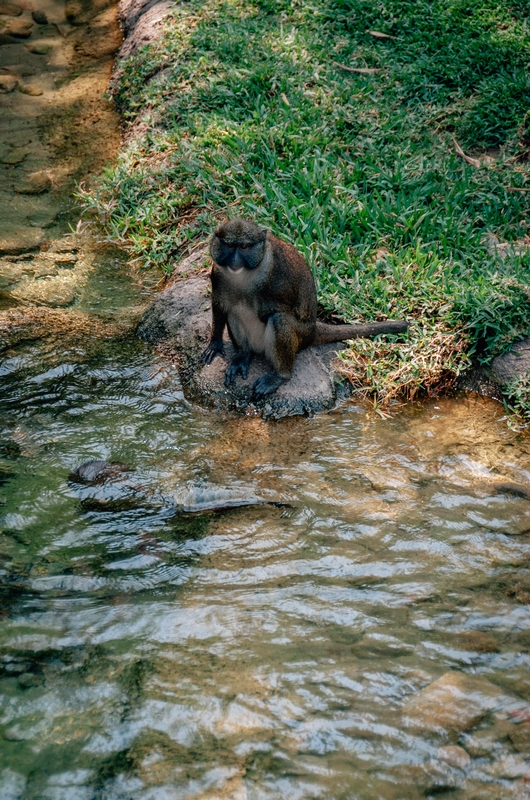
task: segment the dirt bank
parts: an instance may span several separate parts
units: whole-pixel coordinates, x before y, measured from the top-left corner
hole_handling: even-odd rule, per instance
[[[0,3],[0,213],[2,221],[0,232],[0,255],[7,256],[35,250],[44,243],[63,234],[70,223],[77,221],[71,197],[75,182],[101,170],[115,155],[120,142],[119,122],[110,102],[104,97],[112,67],[113,57],[121,42],[115,4],[102,0],[93,3],[68,0],[21,0],[21,3]]]
[[[0,349],[12,347],[14,343],[51,336],[62,338],[113,335],[110,327],[84,313],[82,297],[86,295],[100,246],[79,224],[81,209],[73,193],[78,182],[90,182],[117,154],[121,139],[120,120],[106,94],[115,54],[123,39],[116,17],[116,4],[105,0],[43,0],[14,2],[0,2]],[[128,326],[135,324],[133,314]]]

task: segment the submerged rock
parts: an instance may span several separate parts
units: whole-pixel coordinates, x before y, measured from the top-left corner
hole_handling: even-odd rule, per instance
[[[33,19],[37,24],[41,25],[45,25],[49,22],[47,16],[44,11],[38,10],[34,10],[31,15]]]
[[[331,408],[336,402],[339,389],[339,377],[332,367],[333,358],[341,347],[340,343],[309,348],[298,354],[291,379],[270,396],[256,404],[251,401],[253,382],[271,370],[264,359],[253,358],[246,381],[239,376],[232,387],[226,388],[224,384],[224,374],[233,351],[231,344],[227,337],[225,344],[225,357],[218,357],[209,365],[202,367],[199,356],[209,340],[211,325],[211,306],[209,296],[210,277],[202,275],[176,281],[160,293],[144,315],[138,327],[138,337],[162,347],[175,357],[186,397],[200,404],[226,410],[245,411],[251,407],[264,417],[277,419],[288,416],[310,414]],[[184,261],[177,272],[185,273],[196,267],[198,256],[204,259],[203,253],[194,255],[194,262]]]
[[[33,27],[33,23],[29,21],[21,20],[16,20],[9,25],[4,31],[5,34],[13,36],[17,38],[29,38],[31,35],[31,31]]]
[[[98,485],[102,484],[107,480],[116,478],[124,474],[132,471],[131,467],[121,462],[111,462],[103,460],[91,460],[77,467],[69,476],[69,480],[76,483]]]
[[[0,74],[0,93],[9,93],[13,91],[17,88],[18,83],[17,79],[12,75],[6,74]]]
[[[49,53],[54,47],[50,44],[39,42],[33,42],[25,45],[28,52],[39,55],[45,55]]]
[[[454,745],[439,747],[437,754],[438,759],[454,767],[461,769],[465,769],[470,765],[471,761],[470,755],[466,751],[464,748]]]
[[[24,94],[31,96],[39,96],[43,94],[43,90],[39,86],[35,84],[19,84],[19,91]]]
[[[14,190],[16,193],[34,195],[43,193],[50,190],[52,183],[48,174],[44,172],[38,172],[27,176],[21,182],[14,185]]]
[[[523,757],[530,758],[530,722],[525,722],[518,725],[514,725],[509,734],[509,737],[514,747]]]
[[[435,731],[441,729],[459,731],[467,731],[477,723],[488,712],[498,707],[504,696],[500,688],[484,679],[453,671],[449,671],[428,686],[406,699],[403,705],[403,711],[409,722],[423,729]]]
[[[23,12],[23,8],[16,3],[10,1],[12,0],[0,0],[0,15],[13,16],[20,16]]]

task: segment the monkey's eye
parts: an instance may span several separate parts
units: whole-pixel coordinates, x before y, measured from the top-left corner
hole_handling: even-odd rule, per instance
[[[235,249],[237,245],[236,245],[232,243],[225,243],[226,246],[230,249]]]
[[[248,245],[244,244],[242,244],[238,246],[241,248],[239,249],[243,249],[244,250],[248,248]]]

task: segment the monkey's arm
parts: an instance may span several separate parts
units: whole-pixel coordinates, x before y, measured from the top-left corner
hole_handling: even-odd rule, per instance
[[[201,360],[204,365],[211,363],[217,355],[224,355],[223,334],[227,321],[227,315],[219,305],[212,299],[212,333],[209,345],[203,352],[201,356]]]

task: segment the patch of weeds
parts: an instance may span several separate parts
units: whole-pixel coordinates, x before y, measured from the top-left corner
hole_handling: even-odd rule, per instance
[[[504,386],[504,391],[507,398],[505,402],[505,406],[508,412],[514,415],[516,424],[526,427],[530,426],[530,375],[523,375],[517,377]]]
[[[114,98],[129,124],[141,120],[116,163],[84,198],[87,207],[97,213],[112,240],[125,244],[140,261],[168,272],[194,241],[205,239],[220,216],[248,215],[297,247],[306,256],[315,276],[322,309],[348,321],[407,317],[413,324],[402,340],[357,341],[341,356],[343,368],[355,385],[384,402],[402,393],[410,397],[449,387],[473,355],[485,361],[530,331],[529,262],[513,253],[502,260],[488,250],[483,237],[490,231],[502,242],[519,242],[527,235],[528,198],[527,189],[530,85],[526,73],[530,37],[527,0],[502,5],[494,0],[388,0],[383,4],[366,0],[193,0],[174,7],[162,40],[123,60]],[[455,152],[454,139],[480,166],[468,163]],[[374,74],[351,73],[343,67],[378,69]]]

